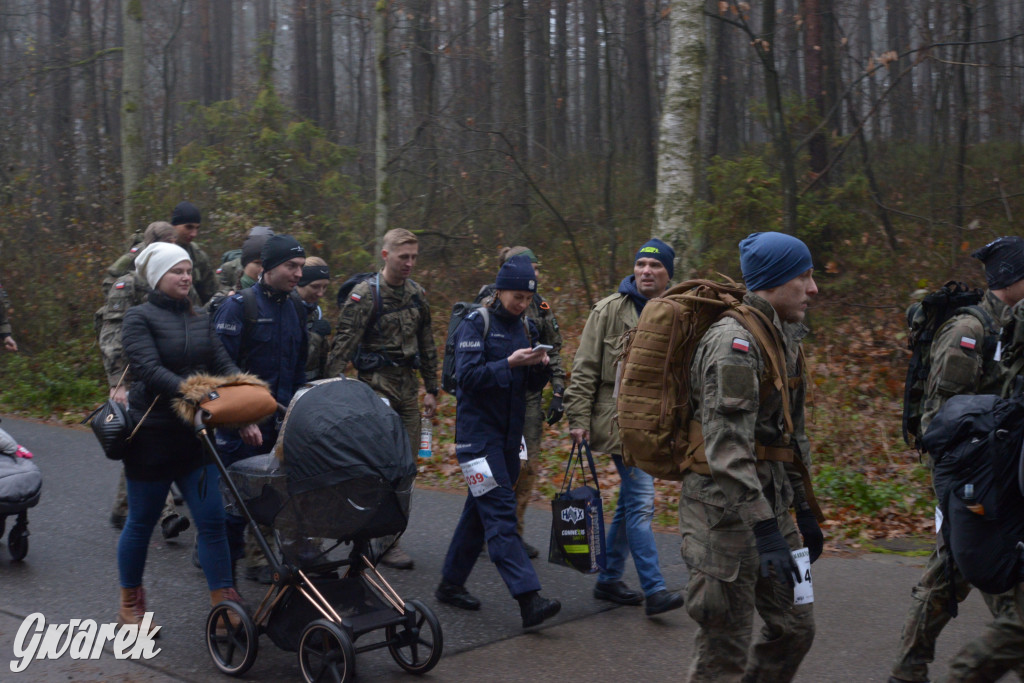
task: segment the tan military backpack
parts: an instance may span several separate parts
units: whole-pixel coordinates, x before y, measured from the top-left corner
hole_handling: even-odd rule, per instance
[[[766,377],[762,377],[762,387],[767,390],[773,387],[781,391],[786,432],[793,433],[786,380],[786,367],[783,342],[772,322],[761,312],[742,303],[745,287],[727,278],[725,282],[690,280],[674,286],[662,296],[647,302],[636,327],[627,332],[623,351],[620,357],[617,402],[617,418],[624,462],[660,479],[681,480],[689,469],[706,470],[702,434],[693,418],[690,401],[690,366],[699,343],[712,324],[724,316],[733,317],[753,334],[764,355]]]

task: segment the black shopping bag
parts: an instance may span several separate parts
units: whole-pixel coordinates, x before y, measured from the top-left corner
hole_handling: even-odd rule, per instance
[[[606,550],[602,503],[592,454],[588,443],[584,441],[572,448],[567,466],[562,488],[552,501],[552,527],[549,548],[548,562],[566,566],[588,574],[595,573],[604,568],[606,561]],[[571,487],[577,463],[583,480],[583,485],[575,488]],[[587,485],[583,460],[584,452],[593,478],[593,486]]]

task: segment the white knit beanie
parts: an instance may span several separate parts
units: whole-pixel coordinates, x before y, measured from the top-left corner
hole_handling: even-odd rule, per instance
[[[173,267],[183,261],[188,261],[191,265],[192,261],[186,250],[175,244],[163,242],[156,242],[146,247],[136,258],[135,265],[138,272],[147,281],[151,288],[156,289],[161,278]]]

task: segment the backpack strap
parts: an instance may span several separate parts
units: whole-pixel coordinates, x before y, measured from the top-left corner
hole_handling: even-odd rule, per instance
[[[754,336],[764,355],[766,371],[775,390],[779,391],[782,396],[782,404],[785,432],[791,435],[794,431],[790,405],[783,341],[779,332],[772,322],[764,313],[748,305],[742,304],[726,311],[723,315],[735,319]]]

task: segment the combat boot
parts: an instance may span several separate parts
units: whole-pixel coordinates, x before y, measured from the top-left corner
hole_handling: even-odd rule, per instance
[[[145,591],[141,585],[134,588],[120,588],[120,606],[118,616],[118,624],[141,626],[146,611]],[[151,632],[156,629],[156,624],[151,623],[150,628]],[[152,637],[159,637],[159,630]]]
[[[515,597],[519,603],[523,628],[531,628],[556,615],[559,611],[561,606],[559,601],[541,597],[537,591],[532,591]]]

